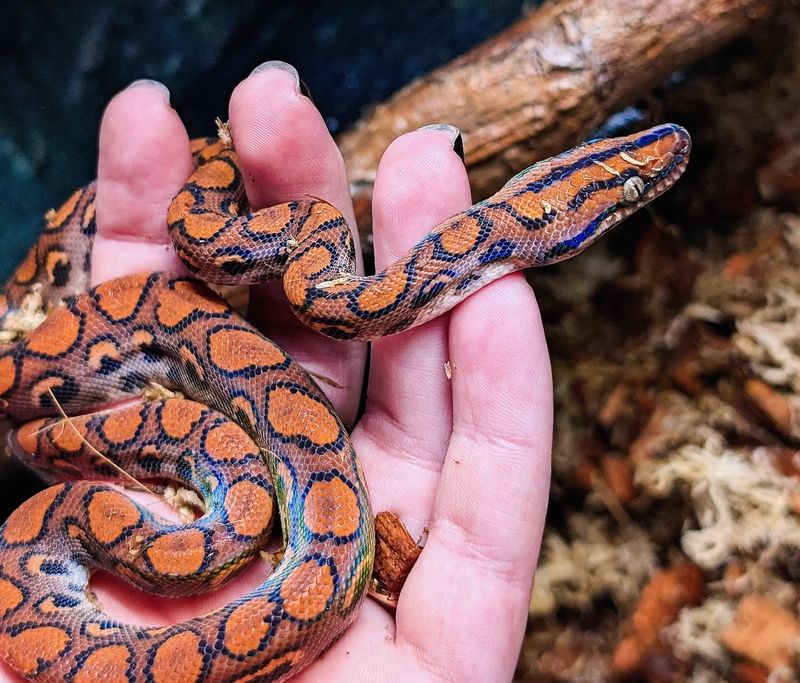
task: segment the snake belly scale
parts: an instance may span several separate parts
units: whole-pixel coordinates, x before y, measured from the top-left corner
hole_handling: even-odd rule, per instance
[[[46,218],[45,230],[0,296],[0,410],[10,426],[5,447],[54,484],[24,503],[0,528],[0,656],[27,679],[39,681],[100,681],[173,683],[286,680],[312,662],[353,622],[370,580],[374,551],[373,519],[366,485],[347,431],[312,378],[280,348],[269,341],[199,281],[243,284],[281,277],[292,309],[305,324],[336,339],[370,339],[401,331],[437,316],[483,285],[511,271],[557,262],[581,251],[618,222],[670,187],[686,168],[690,144],[687,132],[669,123],[628,137],[590,142],[522,171],[493,197],[444,222],[382,274],[356,276],[353,240],[341,212],[321,200],[303,199],[256,211],[248,206],[234,150],[218,140],[194,141],[196,171],[173,201],[168,217],[171,239],[196,280],[149,272],[89,287],[89,253],[95,229],[93,184],[80,190]],[[220,584],[268,546],[274,509],[278,514],[284,546],[279,560],[260,586],[218,610],[169,627],[142,627],[111,620],[89,591],[90,572],[101,567],[140,587],[166,596],[189,595]],[[107,483],[121,478],[107,458],[142,481],[178,483],[202,499],[204,514],[187,524],[167,523]],[[147,390],[155,384],[181,393],[154,397]]]

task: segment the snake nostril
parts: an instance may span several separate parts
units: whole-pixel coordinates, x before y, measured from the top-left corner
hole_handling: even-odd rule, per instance
[[[675,147],[675,153],[680,154],[685,154],[690,150],[691,146],[691,140],[686,136],[681,136],[681,137]]]

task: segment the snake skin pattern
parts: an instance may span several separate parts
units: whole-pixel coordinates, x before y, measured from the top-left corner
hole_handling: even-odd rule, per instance
[[[319,656],[353,621],[370,580],[374,550],[373,520],[366,485],[347,432],[320,389],[302,368],[199,282],[151,272],[113,280],[89,290],[89,255],[95,228],[93,184],[47,215],[43,234],[0,297],[0,411],[14,427],[7,436],[8,449],[54,484],[23,504],[0,529],[0,656],[24,677],[38,681],[101,681],[172,683],[287,680]],[[368,339],[398,332],[440,314],[483,285],[513,270],[556,262],[581,251],[618,222],[671,186],[686,168],[690,144],[688,134],[676,125],[663,125],[629,137],[593,141],[521,172],[493,197],[442,223],[398,262],[377,276],[357,276],[351,232],[337,209],[319,200],[295,201],[254,212],[248,207],[234,151],[218,140],[193,142],[197,170],[174,200],[168,215],[170,233],[181,257],[199,280],[240,284],[282,276],[286,295],[300,320],[334,338]],[[260,587],[215,611],[173,626],[146,628],[109,619],[89,590],[90,573],[101,567],[144,589],[168,596],[189,595],[219,584],[268,547],[273,509],[279,514],[284,546]],[[118,467],[155,487],[175,482],[200,496],[204,514],[187,524],[170,524],[107,484],[121,479]],[[153,394],[154,386],[179,391],[180,395]]]

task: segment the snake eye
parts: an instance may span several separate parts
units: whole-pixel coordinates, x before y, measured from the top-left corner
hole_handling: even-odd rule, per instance
[[[632,176],[626,180],[623,186],[623,200],[627,203],[632,203],[637,201],[641,197],[644,192],[645,186],[644,181],[638,176]]]

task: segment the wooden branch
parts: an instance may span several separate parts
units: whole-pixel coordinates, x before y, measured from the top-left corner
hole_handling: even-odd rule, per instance
[[[362,211],[369,196],[379,159],[390,142],[400,134],[430,123],[451,123],[461,129],[475,199],[490,195],[519,170],[574,145],[609,117],[664,80],[669,74],[710,53],[744,31],[778,4],[776,0],[565,0],[546,3],[503,32],[468,53],[405,87],[338,138]]]

